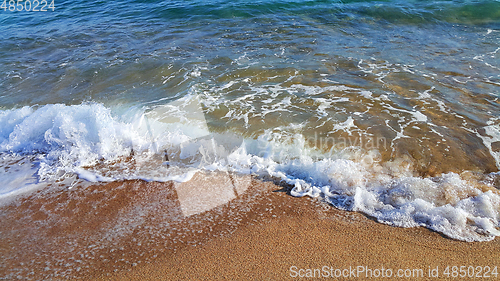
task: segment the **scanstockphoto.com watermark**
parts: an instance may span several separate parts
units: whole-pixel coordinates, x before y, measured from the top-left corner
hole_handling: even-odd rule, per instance
[[[367,151],[375,149],[379,150],[382,149],[387,149],[390,145],[386,137],[380,136],[362,137],[335,137],[327,136],[327,137],[318,135],[315,131],[314,138],[306,138],[306,142],[313,147],[317,149],[330,151],[343,149],[349,147],[358,147],[367,150]]]
[[[268,137],[263,139],[264,141],[259,142],[257,147],[258,151],[254,151],[255,155],[265,158],[271,156],[274,161],[280,162],[284,162],[303,153],[303,148],[313,152],[308,155],[314,160],[335,159],[349,157],[359,160],[366,164],[372,164],[380,160],[380,152],[387,151],[391,146],[391,142],[386,137],[380,136],[352,136],[344,137],[322,136],[315,132],[313,135],[307,135],[297,134],[292,136],[282,137],[281,135]],[[282,143],[277,145],[274,143]]]
[[[496,279],[498,276],[498,270],[497,266],[477,266],[469,265],[437,266],[433,267],[429,266],[425,269],[421,268],[401,268],[395,269],[382,266],[378,267],[372,267],[359,265],[340,268],[326,265],[318,268],[300,268],[292,265],[289,269],[289,273],[292,278],[360,278],[407,278],[411,280],[422,278],[428,279],[433,278],[477,278]]]
[[[291,278],[387,278],[396,277],[419,278],[424,278],[424,269],[400,269],[394,270],[390,268],[385,268],[382,266],[378,268],[371,268],[367,266],[351,266],[343,268],[338,268],[326,265],[319,268],[300,268],[296,266],[291,266],[289,270]]]
[[[370,151],[374,150],[381,151],[385,151],[391,147],[391,141],[387,138],[383,136],[349,136],[345,137],[339,136],[323,136],[314,131],[314,135],[307,135],[297,134],[293,136],[284,137],[281,135],[264,138],[267,142],[262,142],[257,146],[262,150],[262,154],[268,153],[268,146],[272,140],[279,140],[285,143],[301,146],[304,145],[310,148],[325,152],[331,156],[337,152],[347,148],[359,148],[365,151]]]

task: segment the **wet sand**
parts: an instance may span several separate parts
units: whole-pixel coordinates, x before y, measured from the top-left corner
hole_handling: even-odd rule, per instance
[[[398,273],[422,275],[402,279],[413,280],[417,277],[421,280],[429,279],[429,269],[438,271],[439,280],[445,279],[444,270],[449,266],[463,266],[486,267],[499,266],[500,243],[498,239],[490,242],[469,243],[452,240],[424,228],[403,229],[380,224],[361,214],[337,210],[317,200],[309,198],[294,198],[287,194],[287,187],[277,185],[271,180],[232,176],[225,174],[197,175],[189,182],[184,184],[131,181],[89,186],[77,186],[70,190],[62,187],[39,191],[1,207],[2,235],[0,250],[3,262],[0,266],[0,277],[11,279],[19,277],[36,280],[45,279],[61,280],[72,279],[97,280],[280,280],[303,276],[326,277],[340,273],[362,281],[371,269],[375,275],[383,268],[384,274],[392,273],[395,278]],[[216,195],[211,197],[199,195],[208,191]]]

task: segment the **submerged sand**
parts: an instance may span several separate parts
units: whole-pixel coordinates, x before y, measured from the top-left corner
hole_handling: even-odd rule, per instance
[[[219,174],[198,174],[189,182],[183,184],[131,181],[75,187],[70,190],[64,187],[45,189],[17,199],[1,207],[1,232],[0,253],[3,262],[0,266],[0,277],[8,279],[20,278],[38,280],[42,279],[129,280],[279,280],[313,276],[327,278],[339,273],[344,277],[362,280],[367,277],[391,273],[395,280],[398,274],[413,274],[405,280],[428,279],[437,273],[439,280],[446,279],[445,271],[447,266],[452,280],[452,266],[474,267],[475,272],[499,266],[500,243],[498,239],[490,242],[470,243],[452,240],[424,228],[403,229],[380,224],[361,214],[337,210],[315,199],[290,197],[287,188],[276,184],[270,180]]]

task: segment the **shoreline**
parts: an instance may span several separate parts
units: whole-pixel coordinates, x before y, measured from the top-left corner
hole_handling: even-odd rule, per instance
[[[385,274],[392,270],[392,277],[396,279],[414,280],[418,279],[425,280],[430,279],[437,269],[439,280],[457,280],[450,275],[447,279],[444,272],[447,266],[460,266],[489,267],[499,266],[497,259],[500,248],[500,240],[496,239],[489,242],[466,242],[453,240],[426,228],[405,228],[393,227],[376,222],[359,213],[338,210],[308,198],[288,198],[285,193],[272,193],[272,201],[286,203],[278,206],[276,212],[284,211],[284,215],[280,217],[267,216],[261,224],[254,224],[247,222],[227,237],[217,237],[200,246],[186,246],[171,256],[167,255],[149,264],[108,276],[101,275],[100,280],[275,280],[322,278],[333,278],[340,268],[343,279],[355,279],[362,280],[368,277],[368,270],[384,269]],[[424,274],[420,276],[397,278],[398,270],[405,275],[408,269],[412,270],[412,274]],[[346,269],[356,269],[356,275],[347,274]],[[365,272],[357,272],[359,266],[365,268]]]
[[[362,214],[338,210],[316,199],[291,197],[281,185],[248,177],[238,177],[218,174],[197,174],[192,181],[183,184],[134,181],[118,182],[50,191],[39,191],[1,208],[4,225],[0,252],[6,262],[4,272],[9,277],[68,279],[130,280],[237,279],[285,279],[307,273],[307,269],[320,269],[324,278],[323,266],[333,270],[362,267],[366,269],[391,269],[395,275],[398,269],[422,270],[423,277],[428,278],[429,270],[438,267],[441,281],[446,266],[493,267],[500,248],[500,239],[487,242],[465,242],[452,240],[422,227],[409,229],[393,227],[376,222]],[[209,200],[199,196],[208,187],[214,192],[213,183],[219,183],[218,195]],[[197,203],[192,206],[183,203],[183,196]]]

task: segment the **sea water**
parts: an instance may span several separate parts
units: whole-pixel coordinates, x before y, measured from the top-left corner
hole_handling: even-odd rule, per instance
[[[487,241],[500,234],[500,1],[470,1],[343,1],[269,0],[257,1],[188,1],[55,1],[53,7],[44,11],[16,11],[8,1],[0,16],[0,201],[75,177],[88,182],[107,182],[131,179],[154,181],[187,181],[199,170],[212,170],[274,178],[291,187],[291,195],[318,197],[337,208],[365,213],[383,223],[404,227],[425,226],[452,238],[468,241]]]

